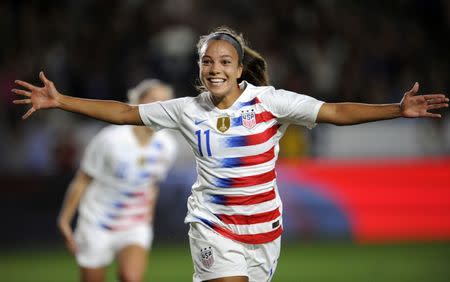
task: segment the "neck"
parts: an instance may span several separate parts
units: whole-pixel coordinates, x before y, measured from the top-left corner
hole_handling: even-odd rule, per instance
[[[134,126],[133,128],[133,132],[138,141],[139,144],[143,146],[147,144],[150,140],[150,139],[153,134],[153,130],[147,127],[143,126]]]
[[[222,96],[216,96],[212,94],[211,93],[211,98],[214,105],[215,106],[220,109],[226,109],[232,106],[235,101],[239,98],[243,91],[244,90],[240,89],[239,85],[237,85],[237,88],[233,91],[229,93]]]

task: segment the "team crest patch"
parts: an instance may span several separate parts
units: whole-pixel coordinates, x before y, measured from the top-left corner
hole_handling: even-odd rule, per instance
[[[211,268],[214,263],[214,260],[213,251],[211,247],[209,247],[201,249],[201,254],[200,252],[201,258],[200,256],[202,264],[208,269]]]
[[[145,165],[146,161],[146,158],[144,156],[140,156],[137,161],[137,165],[141,167]]]
[[[219,117],[217,120],[217,129],[222,133],[226,131],[230,128],[230,117],[228,116],[222,116],[224,117]]]
[[[253,128],[256,124],[256,115],[254,109],[252,109],[250,110],[242,111],[242,125],[247,128],[249,129]]]

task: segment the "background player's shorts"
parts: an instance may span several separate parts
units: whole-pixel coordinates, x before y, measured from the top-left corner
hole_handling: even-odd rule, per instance
[[[191,223],[189,233],[191,253],[195,271],[192,281],[196,282],[223,277],[236,276],[248,276],[250,282],[270,281],[276,268],[280,252],[281,242],[280,237],[270,243],[250,245],[232,240],[221,235],[200,223]]]
[[[153,238],[153,230],[152,226],[146,224],[137,226],[123,231],[109,231],[79,220],[74,235],[77,246],[76,258],[79,265],[88,268],[95,268],[107,266],[113,261],[117,253],[126,246],[133,245],[138,245],[146,249],[150,249]]]

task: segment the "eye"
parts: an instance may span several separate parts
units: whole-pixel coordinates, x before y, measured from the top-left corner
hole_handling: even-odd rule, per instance
[[[202,65],[210,65],[211,64],[211,60],[209,59],[203,59],[202,61]]]
[[[223,60],[222,63],[224,65],[228,65],[232,63],[231,60]]]

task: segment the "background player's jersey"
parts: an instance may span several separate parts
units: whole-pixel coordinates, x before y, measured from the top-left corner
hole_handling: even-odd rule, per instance
[[[173,163],[176,155],[176,144],[171,135],[165,131],[160,131],[153,134],[148,144],[144,145],[139,144],[133,132],[133,126],[120,126],[112,125],[102,129],[87,146],[81,164],[81,170],[90,175],[93,179],[80,201],[79,211],[81,219],[108,230],[121,230],[141,224],[146,224],[150,221],[149,214],[151,206],[155,204],[155,189],[151,187],[164,179]]]
[[[192,194],[189,198],[186,222],[201,222],[223,235],[241,242],[255,244],[269,242],[280,236],[282,232],[281,203],[276,185],[275,164],[278,154],[278,144],[288,125],[293,123],[313,128],[320,107],[324,103],[311,97],[283,90],[276,90],[272,87],[256,87],[243,81],[240,86],[244,91],[231,107],[224,110],[216,108],[212,103],[209,92],[202,93],[196,97],[188,97],[138,106],[142,122],[155,129],[172,128],[180,130],[192,148],[196,159],[198,177],[192,188]]]

